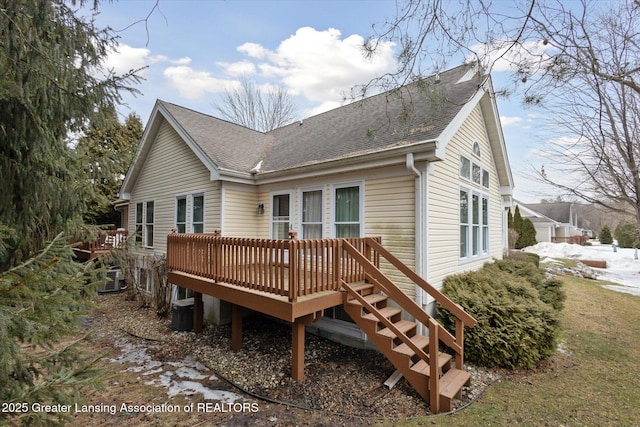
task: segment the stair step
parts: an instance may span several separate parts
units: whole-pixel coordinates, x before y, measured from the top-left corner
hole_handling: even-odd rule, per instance
[[[430,376],[430,369],[429,365],[426,361],[421,359],[412,366],[410,369],[426,376]],[[438,366],[441,371],[448,371],[451,369],[444,369],[451,365],[450,364],[452,356],[446,353],[439,352],[438,357]]]
[[[470,380],[471,376],[469,372],[455,368],[452,368],[440,378],[440,395],[449,399],[451,399],[457,395],[465,384]]]
[[[370,294],[363,297],[368,303],[374,306],[379,302],[387,300],[388,297],[384,295],[380,294]],[[359,301],[354,298],[354,299],[349,299],[348,304],[355,305],[362,305]]]
[[[361,282],[359,283],[352,283],[348,285],[355,291],[359,293],[362,291],[366,290],[373,289],[374,285],[370,283]]]
[[[392,307],[385,307],[378,310],[380,314],[384,317],[388,319],[392,318],[394,316],[402,313],[402,310]],[[379,319],[375,314],[371,313],[367,314],[368,315],[363,316],[363,319],[370,321],[375,321],[375,322],[379,321]]]
[[[406,334],[409,331],[416,327],[416,324],[417,323],[405,320],[401,320],[394,323],[397,329]],[[388,328],[384,328],[376,332],[378,334],[390,338],[395,338],[396,336],[395,332]]]
[[[419,334],[412,337],[411,336],[411,340],[418,348],[425,349],[428,347],[429,342],[429,338],[425,336]],[[406,356],[410,358],[416,354],[406,343],[402,343],[394,348],[393,350]]]

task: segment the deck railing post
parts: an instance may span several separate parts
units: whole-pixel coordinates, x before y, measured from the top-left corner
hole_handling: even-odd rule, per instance
[[[288,293],[289,301],[293,302],[297,300],[298,292],[298,261],[297,263],[299,242],[295,238],[291,238],[293,239],[288,240],[289,260],[289,269],[288,282],[289,291]],[[284,260],[282,260],[283,264],[284,266]]]

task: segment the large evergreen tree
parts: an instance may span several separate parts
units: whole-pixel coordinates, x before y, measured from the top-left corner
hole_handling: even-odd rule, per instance
[[[74,346],[60,343],[61,338],[75,331],[85,305],[83,298],[90,288],[84,285],[92,280],[88,266],[74,263],[65,232],[80,224],[85,207],[86,184],[83,168],[76,153],[67,144],[67,135],[81,132],[86,124],[95,120],[95,113],[110,108],[120,100],[119,91],[136,81],[135,72],[120,77],[105,69],[102,63],[109,47],[116,43],[111,29],[98,29],[91,18],[82,17],[75,8],[84,5],[84,0],[0,0],[0,180],[1,184],[0,199],[0,402],[13,403],[66,404],[80,398],[79,388],[93,378],[90,366]],[[55,422],[60,415],[29,411],[25,413],[1,413],[1,417],[14,416],[13,422]]]

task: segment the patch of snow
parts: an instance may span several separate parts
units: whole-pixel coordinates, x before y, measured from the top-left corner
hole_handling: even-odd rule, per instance
[[[640,296],[640,263],[636,249],[622,248],[615,248],[611,245],[604,245],[596,242],[589,246],[583,246],[574,244],[541,242],[533,246],[525,248],[524,251],[539,254],[542,262],[546,262],[550,259],[554,261],[558,258],[581,260],[599,260],[606,261],[607,269],[593,268],[598,274],[598,280],[615,283],[604,287],[617,291]]]
[[[143,384],[148,385],[155,385],[167,388],[167,396],[203,394],[204,399],[232,403],[245,399],[241,395],[224,390],[212,389],[202,384],[199,380],[207,380],[214,381],[219,378],[206,372],[210,369],[190,356],[179,362],[164,362],[155,361],[147,352],[145,346],[134,344],[125,340],[119,340],[114,344],[121,349],[122,354],[114,359],[109,359],[113,363],[117,363],[131,365],[123,371],[128,372],[136,372],[150,379]]]

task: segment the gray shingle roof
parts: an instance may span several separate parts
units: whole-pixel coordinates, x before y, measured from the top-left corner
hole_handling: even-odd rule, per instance
[[[263,133],[201,113],[163,101],[160,101],[181,127],[218,167],[239,172],[249,172],[262,158],[268,146],[271,137]]]
[[[457,83],[470,68],[467,66],[461,66],[440,74],[440,82],[436,84],[434,77],[406,86],[400,90],[387,92],[305,119],[302,123],[294,123],[270,132],[274,137],[274,144],[263,165],[263,171],[279,170],[377,151],[395,146],[412,144],[437,138],[460,110],[465,102],[475,94],[479,84],[479,78]]]
[[[239,172],[250,172],[263,159],[262,172],[276,171],[374,152],[397,146],[406,145],[432,140],[438,137],[451,122],[466,102],[474,96],[481,82],[480,76],[460,81],[471,68],[467,64],[441,73],[437,83],[434,76],[396,90],[382,93],[265,133],[259,132],[201,113],[160,100],[176,121],[202,149],[217,166]]]

